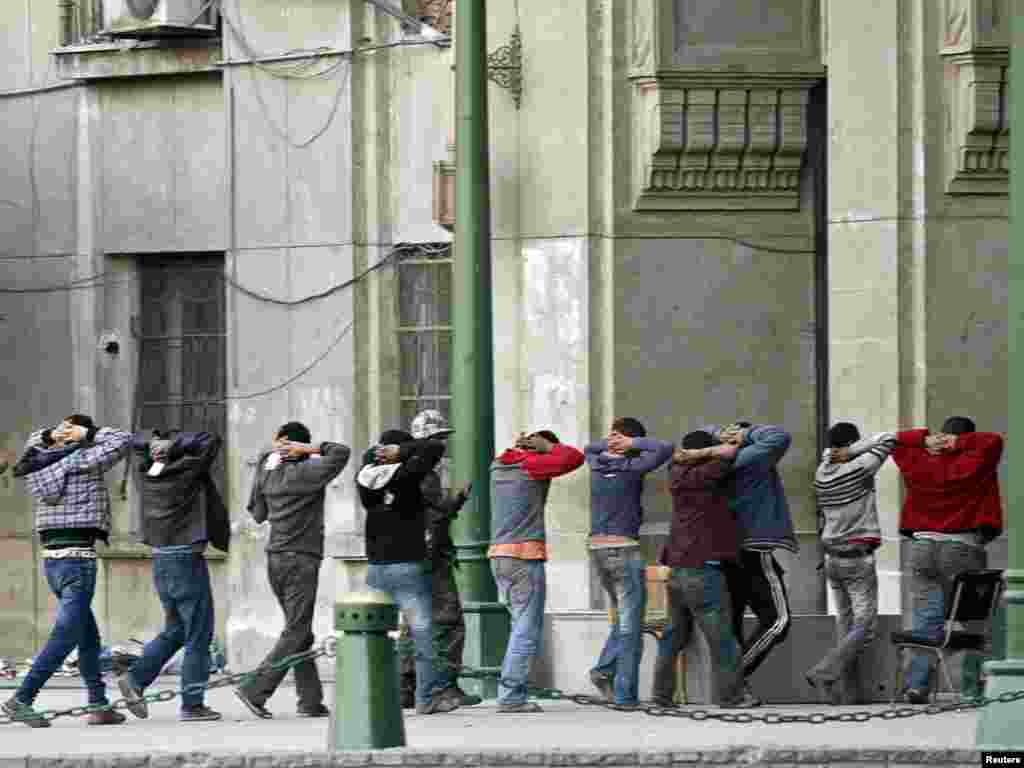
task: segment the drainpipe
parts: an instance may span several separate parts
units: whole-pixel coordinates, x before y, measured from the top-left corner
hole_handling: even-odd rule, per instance
[[[1024,137],[1020,129],[1024,124],[1024,98],[1015,97],[1009,100],[1009,122],[1018,129],[1010,132],[1010,221],[1008,257],[1008,360],[1009,393],[1008,412],[1007,491],[1006,528],[1008,536],[1008,564],[1006,574],[1006,660],[988,662],[984,667],[987,674],[985,694],[989,698],[1024,689],[1024,452],[1010,442],[1024,434],[1024,405],[1015,393],[1024,387],[1024,243]],[[1008,703],[996,703],[979,710],[976,737],[977,748],[984,750],[1024,750],[1024,699]],[[1024,16],[1010,13],[1009,20],[1011,31],[1011,44],[1008,86],[1018,94],[1024,94]]]
[[[456,485],[473,482],[472,495],[452,528],[460,566],[457,573],[466,619],[465,665],[477,667],[500,667],[509,631],[508,614],[497,601],[497,592],[486,554],[491,534],[490,479],[489,468],[494,455],[494,415],[492,293],[486,35],[486,0],[460,0],[456,17],[455,49],[456,53],[456,214],[455,219],[452,386],[453,400],[453,468]],[[487,698],[496,696],[497,681],[466,681],[464,688]]]
[[[71,44],[73,37],[73,13],[74,3],[70,0],[58,0],[58,7],[60,30],[60,46],[67,46]]]

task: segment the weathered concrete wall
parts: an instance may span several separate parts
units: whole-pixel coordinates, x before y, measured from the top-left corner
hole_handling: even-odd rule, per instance
[[[866,432],[926,426],[936,431],[948,415],[972,415],[981,430],[1006,431],[1006,300],[1007,198],[996,193],[984,196],[950,195],[947,186],[958,104],[954,98],[957,73],[938,55],[947,33],[943,9],[929,2],[859,4],[856,9],[838,1],[827,4],[829,34],[829,254],[831,398],[831,420],[852,420]],[[889,463],[879,474],[879,506],[886,540],[879,554],[882,611],[899,612],[901,583],[898,525],[901,491],[898,471]],[[1000,539],[990,547],[991,565],[1005,565],[1005,541]],[[879,55],[864,57],[864,50],[877,50]]]

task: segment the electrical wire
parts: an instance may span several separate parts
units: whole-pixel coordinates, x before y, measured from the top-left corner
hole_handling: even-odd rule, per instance
[[[261,398],[281,390],[303,377],[328,357],[331,353],[341,342],[354,326],[354,320],[350,320],[324,351],[311,362],[297,372],[278,384],[263,390],[243,395],[227,395],[221,400],[214,400],[206,401],[207,404],[216,404]]]
[[[278,306],[293,307],[320,300],[328,297],[359,282],[372,273],[403,257],[407,253],[423,254],[436,256],[449,252],[451,248],[451,243],[433,243],[421,244],[401,243],[393,245],[390,253],[351,278],[320,291],[294,300],[286,300],[256,291],[241,284],[224,274],[210,275],[214,279],[219,279],[236,291],[253,299]],[[139,275],[105,272],[84,277],[59,286],[53,286],[15,289],[9,288],[0,288],[0,294],[40,294],[92,289],[132,283],[140,279]]]

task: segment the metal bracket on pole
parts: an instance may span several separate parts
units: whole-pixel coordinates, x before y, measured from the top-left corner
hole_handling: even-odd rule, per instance
[[[522,54],[521,38],[519,27],[515,26],[509,44],[500,47],[487,57],[488,69],[487,73],[488,79],[505,89],[511,92],[516,109],[520,109],[522,92],[522,74],[521,70]]]

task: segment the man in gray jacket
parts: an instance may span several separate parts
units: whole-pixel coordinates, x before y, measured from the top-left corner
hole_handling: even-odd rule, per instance
[[[814,476],[819,514],[819,531],[825,555],[825,571],[837,605],[838,643],[820,662],[807,672],[806,680],[829,703],[860,703],[858,659],[863,650],[875,637],[877,625],[878,587],[874,552],[882,542],[876,502],[875,475],[896,446],[896,434],[882,433],[862,440],[856,425],[840,421],[829,430],[829,445]]]
[[[209,433],[182,433],[172,437],[157,433],[149,441],[137,437],[132,444],[137,457],[136,482],[142,498],[142,541],[153,548],[153,579],[167,619],[163,631],[145,646],[142,657],[118,679],[119,690],[128,701],[128,710],[138,718],[148,718],[148,707],[141,695],[180,648],[185,648],[181,674],[182,704],[179,719],[183,721],[209,721],[221,719],[221,714],[204,705],[204,692],[189,687],[206,684],[210,675],[210,649],[214,628],[214,604],[208,568],[204,553],[208,542],[226,553],[230,534],[228,514],[209,471],[219,452],[222,439]]]
[[[278,641],[260,666],[269,666],[291,655],[309,650],[314,642],[312,627],[320,567],[323,556],[325,487],[345,468],[350,456],[350,447],[337,443],[325,442],[313,446],[308,428],[299,422],[288,422],[274,434],[273,450],[260,456],[247,509],[256,522],[270,521],[270,534],[266,549],[269,582],[285,616],[285,627]],[[323,690],[315,662],[307,659],[294,667],[300,717],[324,717],[330,713],[323,703]],[[287,670],[262,671],[235,689],[236,695],[251,712],[261,718],[273,717],[264,705],[285,677]]]

